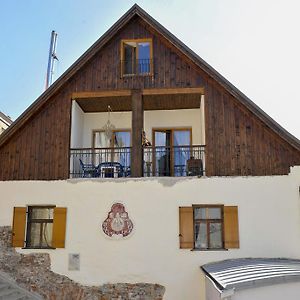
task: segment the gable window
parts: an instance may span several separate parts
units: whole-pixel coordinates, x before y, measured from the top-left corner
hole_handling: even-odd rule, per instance
[[[51,206],[29,206],[27,207],[15,207],[13,217],[13,228],[12,243],[13,247],[19,247],[43,249],[61,248],[65,247],[66,214],[66,208]]]
[[[151,75],[153,72],[153,67],[152,56],[153,58],[152,49],[152,39],[135,39],[131,40],[121,40],[121,74],[126,76],[127,75]]]
[[[195,205],[188,207],[179,207],[179,221],[180,229],[179,227],[180,248],[184,249],[207,250],[215,250],[235,248],[239,248],[238,210],[238,206],[208,205]]]

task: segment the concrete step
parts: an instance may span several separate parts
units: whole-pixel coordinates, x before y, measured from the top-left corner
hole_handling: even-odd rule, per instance
[[[9,286],[5,288],[3,288],[0,292],[0,299],[2,300],[6,300],[8,297],[13,295],[16,294],[16,290]]]
[[[43,298],[42,297],[34,293],[32,293],[21,287],[13,280],[10,278],[4,273],[0,272],[0,300],[40,300]]]
[[[7,287],[7,284],[2,282],[0,282],[0,290],[3,288]]]

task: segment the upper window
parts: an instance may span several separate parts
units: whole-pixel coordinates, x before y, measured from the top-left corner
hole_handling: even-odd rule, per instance
[[[14,207],[13,222],[13,230],[12,243],[13,247],[40,248],[65,248],[66,217],[67,209],[63,207],[47,206],[29,206],[27,207]],[[26,233],[24,232],[26,227]]]
[[[121,40],[121,71],[122,75],[151,75],[153,72],[153,67],[152,56],[153,58],[152,49],[152,39],[134,39],[132,40]]]
[[[239,237],[238,214],[238,206],[209,205],[195,205],[188,207],[179,207],[180,241],[180,248],[202,250],[213,250],[235,248],[239,248]]]

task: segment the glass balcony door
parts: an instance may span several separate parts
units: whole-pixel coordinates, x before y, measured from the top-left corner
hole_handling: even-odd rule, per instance
[[[160,176],[184,176],[186,171],[186,163],[190,156],[190,151],[189,147],[191,144],[191,129],[155,129],[153,133],[154,133],[154,141],[155,151],[153,151],[154,159],[153,157],[154,165],[155,175]]]

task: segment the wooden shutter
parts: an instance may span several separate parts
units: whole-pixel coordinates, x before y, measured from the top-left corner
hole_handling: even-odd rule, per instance
[[[239,248],[239,234],[238,213],[238,207],[236,206],[224,206],[224,246],[226,249],[235,248]]]
[[[194,242],[193,215],[193,208],[191,207],[179,207],[179,230],[180,248],[183,249],[190,249],[194,248]]]
[[[14,207],[13,220],[12,242],[12,246],[15,247],[24,247],[25,234],[26,220],[26,207]]]
[[[54,209],[53,225],[52,242],[52,247],[57,248],[65,248],[65,242],[66,222],[66,218],[67,208],[59,207],[55,207]]]

